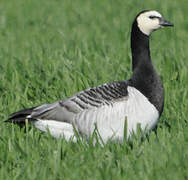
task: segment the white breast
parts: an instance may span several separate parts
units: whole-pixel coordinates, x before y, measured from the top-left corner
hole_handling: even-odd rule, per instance
[[[136,132],[136,128],[139,123],[142,129],[143,130],[149,130],[153,129],[156,125],[158,121],[159,117],[159,114],[157,110],[154,105],[149,102],[149,101],[143,94],[133,87],[128,87],[129,97],[128,101],[127,102],[127,107],[128,125],[127,123],[128,129],[128,136],[130,136],[132,132]]]
[[[108,139],[117,140],[122,142],[124,137],[124,130],[125,120],[127,117],[127,137],[130,137],[131,134],[136,131],[137,126],[139,123],[142,130],[151,130],[157,123],[159,116],[157,109],[151,104],[145,96],[133,87],[128,87],[128,96],[123,99],[113,102],[112,105],[105,105],[99,108],[94,108],[91,110],[86,110],[76,115],[73,122],[76,129],[83,134],[89,137],[93,134],[95,128],[97,127],[98,132],[105,143]],[[47,131],[47,128],[53,137],[54,136],[56,138],[64,136],[67,141],[71,138],[75,141],[76,137],[74,135],[74,130],[73,126],[69,123],[51,120],[40,120],[33,123],[37,128],[43,131]]]
[[[142,130],[151,130],[157,123],[159,116],[157,109],[151,104],[145,96],[133,87],[128,87],[128,92],[129,96],[121,101],[114,102],[112,106],[107,105],[97,109],[93,109],[92,111],[88,111],[81,113],[76,117],[75,122],[77,129],[88,136],[92,134],[95,128],[95,124],[96,124],[98,131],[104,142],[106,142],[110,138],[117,140],[122,141],[124,136],[124,127],[126,116],[127,118],[127,138],[134,132],[136,132],[137,125],[140,124]]]

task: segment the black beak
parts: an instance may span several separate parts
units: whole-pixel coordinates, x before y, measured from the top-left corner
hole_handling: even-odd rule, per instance
[[[164,27],[169,26],[174,26],[174,24],[169,21],[168,21],[163,18],[161,18],[160,21],[160,25]]]

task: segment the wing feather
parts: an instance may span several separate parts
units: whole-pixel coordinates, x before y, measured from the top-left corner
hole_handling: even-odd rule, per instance
[[[128,95],[127,86],[128,85],[127,81],[119,81],[121,82],[116,82],[108,83],[92,88],[87,89],[69,98],[50,104],[44,104],[40,106],[33,108],[22,110],[11,115],[9,119],[9,121],[14,122],[14,118],[18,120],[20,116],[22,123],[26,118],[29,119],[39,119],[60,121],[64,122],[73,123],[76,116],[78,118],[78,114],[82,113],[86,111],[87,111],[87,113],[92,111],[93,116],[97,116],[98,111],[96,110],[103,106],[112,106],[114,102],[119,101],[120,101],[125,97]]]

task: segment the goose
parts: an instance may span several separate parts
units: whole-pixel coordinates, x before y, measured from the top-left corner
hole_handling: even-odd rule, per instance
[[[76,133],[87,138],[91,137],[97,127],[98,134],[105,144],[110,139],[122,142],[125,138],[129,138],[132,134],[136,132],[139,124],[141,129],[145,132],[148,132],[155,127],[163,111],[164,101],[164,90],[162,82],[153,65],[151,60],[149,44],[149,39],[152,32],[163,27],[172,26],[174,25],[165,19],[160,13],[154,10],[144,10],[137,15],[132,24],[131,37],[132,67],[133,74],[129,80],[116,81],[107,83],[81,91],[73,96],[50,104],[46,104],[21,110],[10,115],[6,122],[10,122],[24,125],[26,120],[40,130],[44,132],[48,132],[55,138],[63,137],[67,140],[77,141]],[[125,132],[124,128],[127,128]]]

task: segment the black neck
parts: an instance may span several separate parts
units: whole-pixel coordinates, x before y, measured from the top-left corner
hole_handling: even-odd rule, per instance
[[[135,20],[132,26],[131,38],[131,42],[132,60],[132,65],[133,73],[135,69],[141,65],[146,63],[148,64],[151,60],[149,46],[149,36],[146,35],[141,32],[138,27],[136,22]]]
[[[138,90],[145,96],[146,96],[151,103],[156,107],[160,114],[162,113],[163,107],[164,94],[163,90],[163,86],[159,76],[158,75],[153,66],[151,59],[149,45],[149,36],[146,35],[141,32],[138,27],[137,24],[136,19],[132,25],[131,40],[132,59],[132,63],[133,75],[130,81],[130,85],[134,87]]]

